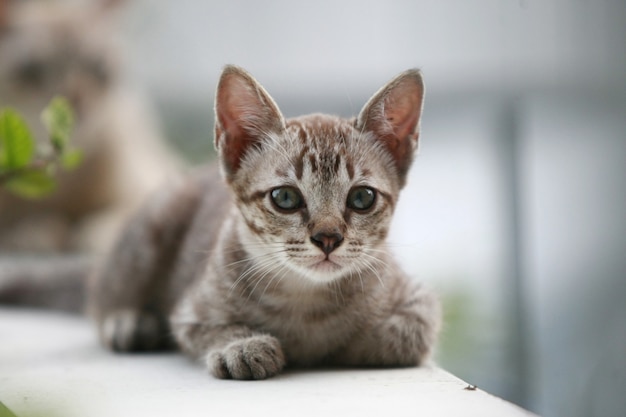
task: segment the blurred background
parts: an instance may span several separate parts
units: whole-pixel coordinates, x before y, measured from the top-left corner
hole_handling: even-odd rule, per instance
[[[125,84],[142,91],[166,140],[190,165],[212,160],[213,94],[222,66],[231,62],[251,71],[270,93],[287,116],[320,111],[354,116],[372,93],[397,73],[414,66],[423,69],[427,90],[420,151],[397,212],[389,244],[412,275],[438,289],[444,302],[446,322],[437,360],[441,366],[469,382],[545,416],[623,416],[626,409],[626,175],[626,2],[619,0],[438,0],[247,1],[151,0],[107,1],[114,5],[124,58],[121,73]]]

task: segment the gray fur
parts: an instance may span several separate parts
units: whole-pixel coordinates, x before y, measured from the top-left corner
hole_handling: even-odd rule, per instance
[[[202,172],[172,189],[162,190],[131,220],[113,253],[92,282],[89,303],[104,344],[120,351],[166,348],[175,344],[190,356],[204,362],[212,374],[218,378],[263,379],[277,374],[287,365],[411,366],[423,364],[432,352],[441,320],[438,302],[427,290],[407,277],[385,248],[386,235],[417,141],[423,94],[421,75],[414,69],[401,74],[380,90],[353,121],[325,115],[309,115],[286,121],[269,95],[247,72],[231,65],[224,70],[216,95],[216,140],[224,181],[215,168]],[[306,203],[293,212],[280,211],[271,201],[271,190],[285,185],[298,189]],[[346,206],[347,195],[354,186],[367,186],[377,191],[374,204],[369,210],[357,211]],[[335,236],[333,250],[322,250],[312,236]]]

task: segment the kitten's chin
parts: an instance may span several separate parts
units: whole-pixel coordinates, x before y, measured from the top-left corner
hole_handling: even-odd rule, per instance
[[[328,273],[336,273],[343,269],[342,267],[336,263],[328,259],[324,259],[311,265],[310,268],[317,273],[327,274]]]
[[[340,264],[328,259],[323,259],[306,266],[306,276],[311,280],[317,283],[327,283],[336,280],[345,275],[346,271]]]

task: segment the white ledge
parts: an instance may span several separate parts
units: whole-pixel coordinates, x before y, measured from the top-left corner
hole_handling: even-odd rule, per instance
[[[58,417],[127,416],[185,416],[229,415],[315,416],[442,416],[485,417],[528,416],[532,414],[468,384],[438,367],[362,370],[292,370],[270,380],[250,382],[216,380],[201,368],[178,353],[118,355],[109,352],[99,346],[90,324],[83,318],[47,312],[0,308],[0,401],[19,417],[45,414]]]

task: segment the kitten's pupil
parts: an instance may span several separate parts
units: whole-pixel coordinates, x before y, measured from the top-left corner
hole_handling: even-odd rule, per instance
[[[296,210],[302,207],[303,203],[303,199],[300,194],[297,190],[291,187],[280,187],[271,191],[271,196],[272,200],[276,206],[280,209],[290,211]]]
[[[352,189],[348,195],[347,204],[349,208],[359,211],[363,211],[371,208],[374,203],[376,194],[374,190],[368,187],[357,187]]]

